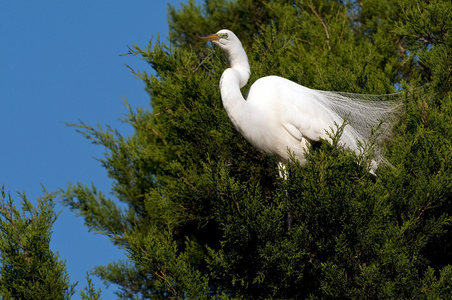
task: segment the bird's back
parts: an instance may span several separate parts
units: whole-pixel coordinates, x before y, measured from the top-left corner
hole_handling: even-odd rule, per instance
[[[288,132],[293,140],[297,140],[299,149],[305,148],[304,142],[318,141],[320,138],[329,139],[325,131],[336,130],[336,123],[339,127],[347,118],[347,124],[341,137],[341,144],[355,152],[359,152],[357,141],[366,143],[370,138],[372,129],[376,130],[381,121],[386,121],[381,131],[389,131],[393,123],[389,119],[397,113],[399,102],[395,101],[381,101],[382,95],[367,95],[332,92],[313,90],[281,77],[275,76],[267,76],[256,81],[252,86],[248,94],[247,101],[260,111],[260,115],[265,117],[272,124],[270,130],[281,133]],[[295,143],[286,139],[287,145],[285,149],[287,153],[287,147],[301,156],[303,153],[292,148]],[[384,160],[381,156],[376,160]],[[378,150],[375,154],[379,156]],[[376,151],[379,148],[377,144]]]

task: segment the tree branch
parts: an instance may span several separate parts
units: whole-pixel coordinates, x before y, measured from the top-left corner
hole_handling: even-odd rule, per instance
[[[327,41],[328,49],[331,50],[331,47],[329,42],[330,38],[326,23],[324,21],[315,9],[311,6],[307,4],[303,3],[305,5],[311,9],[311,10],[320,21],[324,29],[326,36]]]

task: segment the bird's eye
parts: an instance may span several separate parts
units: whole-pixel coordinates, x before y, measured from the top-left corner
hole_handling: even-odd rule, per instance
[[[223,33],[219,34],[220,37],[224,39],[227,39],[228,38],[228,34],[226,33]]]

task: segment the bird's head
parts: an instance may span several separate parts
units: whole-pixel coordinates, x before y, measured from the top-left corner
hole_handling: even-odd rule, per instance
[[[227,56],[230,63],[231,67],[241,72],[240,81],[240,87],[244,86],[249,78],[250,73],[250,69],[247,56],[243,47],[240,41],[235,34],[231,31],[226,29],[222,29],[216,33],[208,35],[202,36],[199,38],[210,41],[218,46],[224,50]]]
[[[240,40],[237,37],[232,31],[225,29],[223,29],[214,34],[205,35],[200,37],[202,39],[210,41],[222,48],[223,50],[227,51],[232,49],[237,46],[242,47]]]

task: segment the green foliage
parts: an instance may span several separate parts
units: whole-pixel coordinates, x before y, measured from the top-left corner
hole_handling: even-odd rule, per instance
[[[101,295],[101,290],[100,288],[96,290],[88,273],[87,273],[86,277],[88,284],[80,293],[81,297],[82,300],[99,300]]]
[[[95,274],[119,287],[118,296],[125,299],[202,298],[286,298],[291,299],[358,298],[369,299],[392,298],[446,298],[452,295],[451,179],[452,135],[451,49],[452,7],[447,0],[288,1],[210,0],[199,6],[192,0],[177,9],[169,7],[171,46],[158,41],[146,47],[132,46],[128,52],[145,60],[156,73],[133,71],[145,83],[151,99],[150,108],[129,109],[125,119],[136,131],[127,138],[113,129],[82,123],[74,126],[91,141],[106,148],[105,157],[100,160],[114,181],[113,196],[123,203],[124,209],[91,186],[71,185],[61,193],[64,203],[84,218],[89,228],[109,235],[115,244],[127,250],[130,259],[95,268]],[[404,98],[406,110],[386,146],[386,156],[394,167],[379,168],[376,178],[366,170],[371,145],[362,148],[367,152],[357,155],[323,141],[309,149],[306,166],[288,166],[288,180],[280,180],[275,159],[253,148],[235,131],[222,106],[218,85],[222,73],[228,66],[224,53],[197,38],[223,28],[235,31],[248,53],[252,74],[245,91],[258,77],[278,75],[312,88],[350,92],[384,94],[404,86],[408,97]],[[341,133],[341,125],[330,134],[336,142]]]
[[[24,194],[20,195],[22,199],[21,211],[16,208],[10,195],[6,196],[3,185],[1,190],[2,200],[0,210],[0,262],[1,266],[0,275],[0,295],[2,299],[69,299],[74,293],[75,284],[70,284],[69,277],[66,270],[64,262],[58,259],[58,255],[54,254],[49,248],[51,229],[57,217],[53,210],[54,206],[53,195],[45,193],[44,197],[38,199],[38,206],[34,207]]]

